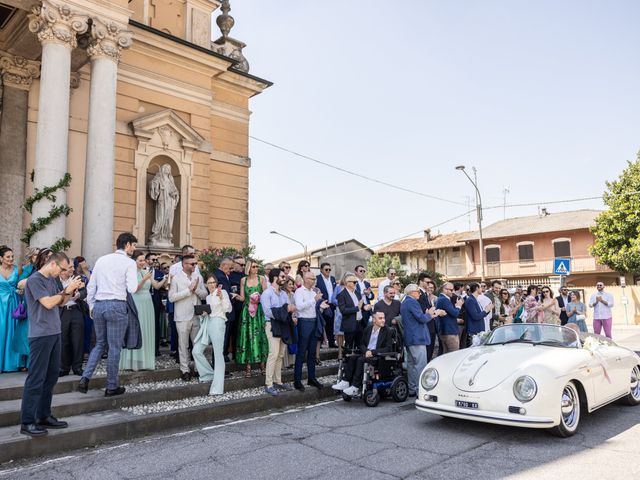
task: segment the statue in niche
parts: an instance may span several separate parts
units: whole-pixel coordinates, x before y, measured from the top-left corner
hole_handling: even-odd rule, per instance
[[[152,232],[150,236],[151,245],[162,246],[173,246],[173,234],[172,234],[175,212],[180,196],[173,177],[171,173],[171,165],[165,164],[160,167],[158,172],[151,181],[149,185],[149,195],[155,202],[155,220],[152,227]]]

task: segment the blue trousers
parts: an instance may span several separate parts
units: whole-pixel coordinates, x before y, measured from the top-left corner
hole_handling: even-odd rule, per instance
[[[311,319],[299,318],[297,326],[298,332],[298,339],[296,356],[294,374],[294,382],[301,382],[302,374],[302,365],[306,358],[308,373],[308,380],[316,379],[315,366],[315,357],[316,347],[318,340],[316,329],[316,318]]]
[[[98,363],[101,359],[104,348],[108,343],[107,372],[107,382],[106,387],[111,390],[118,388],[119,384],[118,374],[121,350],[124,343],[124,339],[128,323],[128,313],[126,301],[114,300],[96,301],[93,311],[93,316],[96,334],[96,345],[92,350],[83,373],[83,378],[90,379]]]
[[[29,371],[24,386],[21,410],[21,424],[35,423],[36,420],[44,419],[51,415],[51,406],[53,390],[59,376],[61,353],[61,334],[29,338],[30,356],[30,362]]]

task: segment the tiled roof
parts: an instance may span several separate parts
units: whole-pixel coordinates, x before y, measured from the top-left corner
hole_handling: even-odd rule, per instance
[[[597,210],[588,210],[587,209],[573,211],[554,213],[543,216],[536,215],[532,216],[511,218],[494,223],[483,229],[483,239],[500,238],[551,232],[570,231],[588,228],[595,224],[595,219],[601,211]],[[478,240],[478,232],[468,232],[470,233],[461,240]]]
[[[429,240],[425,237],[403,239],[381,248],[375,253],[397,253],[437,249],[441,249],[451,247],[462,246],[461,239],[473,234],[474,232],[467,231],[448,234],[443,234],[433,237]]]

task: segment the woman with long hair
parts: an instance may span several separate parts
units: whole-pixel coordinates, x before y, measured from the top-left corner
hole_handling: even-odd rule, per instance
[[[499,291],[500,301],[500,312],[499,312],[501,324],[509,324],[513,323],[513,315],[515,312],[512,306],[510,299],[510,292],[504,288]]]
[[[560,326],[560,308],[557,301],[554,297],[550,287],[544,286],[541,290],[542,294],[540,304],[541,302],[540,313],[538,316],[540,323],[556,324]]]
[[[254,261],[249,259],[246,263],[246,277],[241,278],[240,291],[236,299],[244,302],[240,318],[236,352],[236,363],[245,365],[245,377],[251,377],[251,364],[260,363],[261,373],[265,374],[265,364],[268,354],[268,341],[265,330],[265,318],[260,301],[260,296],[266,289],[266,280],[258,274],[258,264]]]
[[[5,372],[13,372],[26,368],[26,360],[23,354],[13,348],[17,342],[18,338],[16,336],[20,329],[17,322],[25,322],[26,319],[19,320],[13,317],[13,313],[19,303],[18,288],[18,284],[21,280],[21,269],[14,264],[14,254],[12,249],[7,246],[2,246],[0,249],[0,371]]]
[[[580,293],[577,291],[572,291],[569,295],[569,302],[566,307],[566,311],[568,316],[568,323],[573,323],[577,324],[581,332],[588,332],[586,321],[586,306],[581,300]]]
[[[37,270],[36,266],[40,251],[40,248],[29,247],[26,252],[21,274],[17,285],[18,301],[24,305],[25,310],[27,317],[16,322],[14,335],[11,346],[13,350],[21,355],[19,371],[26,371],[28,364],[30,351],[28,337],[29,326],[28,311],[26,311],[26,303],[24,300],[24,290],[28,277]]]
[[[303,284],[303,277],[305,273],[310,271],[310,264],[308,261],[304,260],[298,264],[295,281],[295,286],[296,288],[300,288]]]
[[[224,385],[225,365],[223,352],[226,323],[226,314],[232,312],[232,305],[228,294],[217,281],[216,277],[212,275],[206,279],[206,287],[209,293],[205,300],[211,309],[211,313],[207,315],[202,315],[200,319],[200,328],[196,336],[192,352],[201,383],[211,381],[209,395],[218,395],[224,393]],[[210,343],[213,347],[214,370],[204,356],[204,350]]]
[[[125,370],[155,370],[155,313],[150,291],[150,287],[160,288],[160,283],[152,278],[153,272],[148,267],[146,261],[144,252],[136,250],[132,256],[137,268],[138,289],[132,296],[138,311],[138,315],[142,336],[142,348],[134,350],[123,349],[121,353],[120,362],[120,369]]]

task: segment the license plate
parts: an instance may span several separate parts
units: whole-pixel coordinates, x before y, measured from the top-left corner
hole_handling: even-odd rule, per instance
[[[473,409],[478,409],[478,403],[474,402],[462,401],[456,400],[456,405],[457,407]]]

